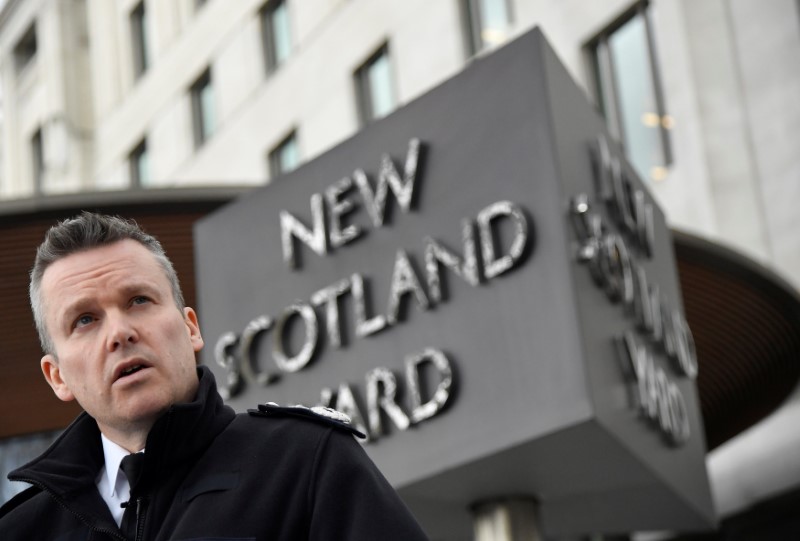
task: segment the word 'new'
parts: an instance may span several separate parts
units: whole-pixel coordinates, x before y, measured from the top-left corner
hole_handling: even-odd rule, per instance
[[[363,230],[354,224],[344,224],[344,217],[356,208],[356,202],[349,196],[354,185],[358,188],[363,204],[376,228],[385,224],[387,197],[390,189],[403,212],[409,212],[412,204],[415,184],[418,176],[418,167],[421,145],[420,140],[414,137],[409,143],[402,177],[388,153],[383,153],[375,187],[373,187],[364,169],[356,169],[351,176],[344,177],[327,188],[323,194],[315,193],[310,196],[311,229],[293,214],[285,210],[280,211],[281,242],[284,261],[290,269],[297,269],[298,265],[293,238],[300,240],[319,256],[327,255],[329,248],[338,248],[362,236]],[[327,210],[328,222],[326,226],[325,210]]]

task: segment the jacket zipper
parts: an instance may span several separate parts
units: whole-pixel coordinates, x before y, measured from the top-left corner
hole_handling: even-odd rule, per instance
[[[144,541],[144,529],[147,506],[147,499],[140,495],[136,500],[136,531],[134,541]]]
[[[118,531],[100,528],[92,525],[88,517],[72,509],[68,506],[51,490],[45,485],[35,480],[23,477],[19,477],[14,480],[26,482],[37,487],[47,494],[58,504],[68,512],[73,515],[92,530],[96,532],[107,534],[123,541],[126,541],[124,537]],[[137,531],[137,539],[139,538],[139,534]],[[137,510],[137,519],[138,517],[138,508]]]

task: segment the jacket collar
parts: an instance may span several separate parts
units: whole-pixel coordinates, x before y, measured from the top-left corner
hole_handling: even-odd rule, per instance
[[[7,475],[10,480],[28,482],[45,491],[71,510],[90,526],[95,526],[95,519],[102,517],[102,522],[111,521],[110,513],[104,512],[98,517],[90,512],[97,513],[97,501],[106,512],[106,507],[96,490],[95,481],[104,461],[99,429],[93,418],[83,411],[42,455]],[[199,382],[197,394],[192,402],[173,405],[156,421],[147,438],[143,479],[157,479],[174,471],[177,465],[191,463],[235,417],[233,410],[224,404],[218,393],[213,375],[207,367],[201,366],[198,370]]]
[[[206,366],[198,367],[199,383],[197,395],[194,401],[174,405],[155,423],[148,436],[146,443],[144,475],[148,477],[166,475],[175,470],[177,466],[192,462],[197,455],[202,453],[235,417],[234,411],[224,404],[218,392],[213,375]]]

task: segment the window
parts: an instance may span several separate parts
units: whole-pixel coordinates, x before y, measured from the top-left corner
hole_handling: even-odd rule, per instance
[[[13,470],[24,465],[33,457],[37,456],[47,450],[60,434],[61,430],[50,432],[43,432],[0,439],[0,462],[4,472]],[[3,504],[27,487],[24,483],[10,481],[4,477],[0,481],[0,503]]]
[[[34,193],[38,194],[42,193],[44,172],[45,167],[44,160],[44,152],[41,128],[36,130],[31,139],[32,174]]]
[[[289,17],[286,0],[270,0],[261,11],[261,19],[263,48],[267,72],[271,73],[281,65],[288,57],[291,52],[291,39]]]
[[[141,1],[133,10],[130,15],[130,20],[134,76],[137,80],[147,70],[149,61],[148,57],[147,22],[144,1]]]
[[[467,36],[467,45],[470,55],[504,42],[508,37],[512,20],[509,0],[462,0]]]
[[[660,88],[647,6],[647,2],[640,2],[616,22],[587,45],[596,102],[607,122],[610,131],[622,144],[631,163],[643,178],[658,181],[664,178],[671,160],[668,133],[673,123],[672,118],[665,113],[662,94]]]
[[[362,123],[364,124],[383,117],[393,111],[396,105],[394,96],[391,66],[387,44],[377,50],[355,73],[359,111]]]
[[[130,177],[130,183],[131,187],[145,187],[149,185],[151,179],[150,172],[149,155],[145,138],[132,150],[129,157]]]
[[[192,86],[190,91],[191,95],[194,139],[195,148],[199,148],[207,140],[213,135],[216,126],[214,96],[210,74],[210,70],[206,70],[197,80]]]
[[[13,50],[15,68],[19,74],[34,58],[37,52],[37,41],[35,24],[32,24],[23,35]]]
[[[294,170],[299,164],[299,147],[297,141],[296,132],[293,131],[274,148],[269,154],[269,170],[270,178],[274,178]]]

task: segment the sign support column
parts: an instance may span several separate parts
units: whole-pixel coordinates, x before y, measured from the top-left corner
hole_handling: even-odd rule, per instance
[[[474,505],[471,509],[475,535],[475,541],[544,541],[538,518],[538,505],[535,500],[527,498],[505,498],[505,499],[489,501]]]

